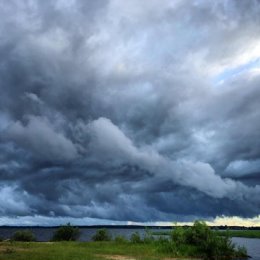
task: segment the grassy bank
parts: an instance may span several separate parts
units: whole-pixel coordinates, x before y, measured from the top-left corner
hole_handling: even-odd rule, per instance
[[[0,243],[0,260],[110,260],[157,260],[174,259],[171,254],[160,252],[154,244],[145,244],[123,243],[114,242],[110,241],[111,242],[46,242],[48,243],[40,242],[4,242]]]

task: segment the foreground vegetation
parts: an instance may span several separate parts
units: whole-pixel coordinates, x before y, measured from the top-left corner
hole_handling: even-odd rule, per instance
[[[115,259],[120,260],[120,255],[122,260],[130,259],[147,260],[156,260],[163,259],[170,256],[169,254],[164,254],[157,251],[153,244],[148,244],[119,243],[117,242],[112,241],[108,242],[51,242],[45,243],[29,242],[24,243],[20,242],[6,243],[0,243],[0,260],[94,260]]]
[[[15,260],[38,260],[42,259],[47,260],[68,260],[89,260],[105,259],[124,260],[137,260],[182,259],[196,258],[197,259],[213,259],[217,260],[222,259],[247,258],[247,253],[245,248],[236,248],[228,236],[221,236],[216,232],[213,231],[203,222],[196,221],[192,227],[187,228],[177,227],[171,232],[167,238],[158,236],[156,240],[150,230],[146,230],[145,235],[141,237],[138,232],[133,233],[129,240],[122,236],[118,236],[112,239],[112,237],[106,229],[98,230],[93,237],[93,242],[73,242],[79,235],[79,230],[69,225],[60,227],[54,234],[53,240],[64,242],[43,242],[39,243],[33,242],[18,242],[13,239],[8,242],[4,242],[0,243],[0,260],[6,260],[10,259]],[[21,240],[24,236],[20,232],[19,237],[19,241],[27,241],[29,240]],[[26,231],[26,239],[28,238],[28,231]],[[62,240],[70,240],[65,242]]]

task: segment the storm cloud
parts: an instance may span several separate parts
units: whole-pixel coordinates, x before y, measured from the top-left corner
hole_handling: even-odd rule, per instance
[[[106,221],[190,221],[198,218],[213,219],[219,216],[235,216],[245,218],[254,218],[260,214],[260,15],[260,1],[189,1],[129,0],[21,1],[12,0],[0,2],[0,199],[0,218],[5,220],[13,218],[36,218],[33,222],[41,224],[43,219],[50,218],[52,224],[64,218],[82,219],[82,224]]]

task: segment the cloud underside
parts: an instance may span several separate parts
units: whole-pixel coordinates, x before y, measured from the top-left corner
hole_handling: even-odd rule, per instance
[[[21,2],[13,0],[0,4],[0,180],[0,218],[5,219],[16,217],[23,219],[36,217],[41,224],[43,220],[69,218],[89,220],[135,221],[139,222],[160,221],[191,221],[197,218],[212,220],[218,216],[237,216],[243,218],[252,218],[258,216],[260,211],[260,50],[260,3],[256,1],[194,1],[141,1],[100,0],[96,1],[27,1]]]

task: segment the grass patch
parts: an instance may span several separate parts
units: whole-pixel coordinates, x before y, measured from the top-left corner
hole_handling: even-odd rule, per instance
[[[55,242],[51,243],[37,242],[4,242],[0,243],[0,248],[8,248],[8,251],[4,250],[0,250],[0,260],[58,260],[102,260],[106,259],[129,260],[158,260],[173,259],[171,254],[158,251],[156,246],[153,244],[140,243],[142,244],[130,243],[118,243],[113,241],[105,242],[74,242]]]

